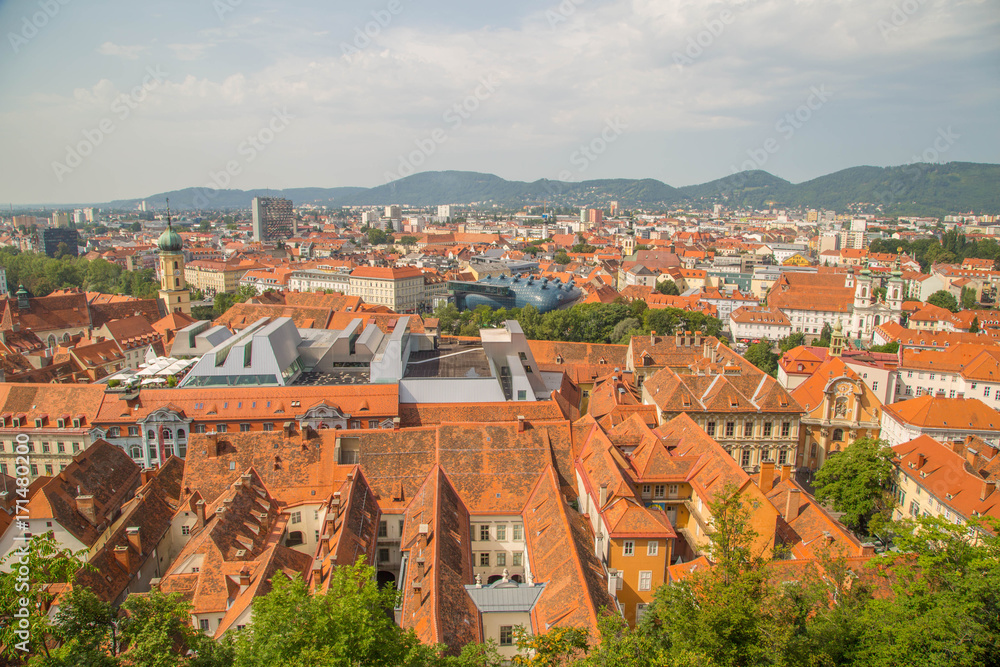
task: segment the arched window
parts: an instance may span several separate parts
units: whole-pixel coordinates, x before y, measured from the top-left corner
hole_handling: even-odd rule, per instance
[[[165,428],[164,430],[163,428],[163,438],[169,440],[173,438],[173,434],[171,429],[169,429]]]
[[[174,261],[173,263],[173,267],[176,271],[179,267],[178,266],[178,262],[176,261]]]
[[[64,333],[64,334],[62,338],[63,342],[70,342],[71,338],[70,334],[68,332]]]
[[[304,544],[303,532],[299,531],[294,531],[289,533],[289,535],[286,541],[286,547],[292,547]]]
[[[130,448],[130,457],[137,460],[142,458],[141,448],[138,446],[134,446]]]
[[[57,343],[57,340],[54,335],[50,334],[48,337],[47,342],[48,347],[55,347]]]
[[[177,432],[177,438],[180,439],[184,438],[186,434],[184,429],[178,429]]]
[[[844,433],[843,429],[838,428],[833,430],[833,441],[838,442],[842,442],[844,439]]]
[[[147,432],[146,437],[147,435],[147,440],[151,440],[151,441],[156,439],[156,435],[155,433],[152,429],[148,429]]]

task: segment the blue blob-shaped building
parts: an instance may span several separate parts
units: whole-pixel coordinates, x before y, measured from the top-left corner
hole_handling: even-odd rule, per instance
[[[481,305],[487,305],[492,309],[507,308],[521,308],[530,305],[542,313],[569,306],[583,296],[583,292],[572,280],[566,283],[557,278],[553,279],[519,275],[511,276],[501,275],[497,277],[487,276],[475,282],[451,281],[448,284],[449,295],[460,311],[475,308]]]

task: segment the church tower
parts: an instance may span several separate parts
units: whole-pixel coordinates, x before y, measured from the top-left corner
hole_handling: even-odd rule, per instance
[[[184,273],[183,241],[179,234],[173,230],[168,201],[167,206],[167,214],[168,226],[158,240],[161,286],[159,297],[163,303],[167,314],[178,311],[188,315],[191,313],[190,294],[187,288]]]
[[[830,356],[835,357],[841,357],[843,352],[844,344],[843,326],[839,318],[838,319],[832,333],[830,344]]]

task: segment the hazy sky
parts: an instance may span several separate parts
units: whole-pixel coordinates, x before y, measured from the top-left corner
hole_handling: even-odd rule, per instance
[[[797,182],[859,164],[898,165],[916,160],[1000,162],[1000,0],[592,0],[476,2],[472,0],[172,0],[155,4],[133,0],[13,0],[0,3],[4,42],[0,47],[0,203],[98,202],[214,183],[242,189],[318,186],[375,186],[408,172],[453,169],[490,172],[508,179],[650,177],[678,186],[711,180],[751,166]]]

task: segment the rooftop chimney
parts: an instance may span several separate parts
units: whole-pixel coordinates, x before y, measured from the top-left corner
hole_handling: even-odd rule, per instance
[[[131,527],[127,527],[126,532],[127,538],[129,543],[136,552],[140,555],[143,553],[140,532],[140,528],[135,526]]]
[[[797,488],[789,491],[786,508],[785,517],[786,522],[789,522],[798,517],[800,505],[800,492]]]
[[[651,331],[650,338],[650,344],[655,346],[656,342],[656,331]]]
[[[997,481],[983,480],[981,488],[980,499],[981,501],[985,501],[995,490],[997,485]]]
[[[875,555],[875,549],[874,544],[870,543],[861,543],[860,555],[864,557],[870,557]]]
[[[250,573],[248,567],[244,566],[241,570],[239,574],[239,579],[240,591],[241,595],[245,590],[246,591],[250,584]]]
[[[978,456],[978,451],[975,449],[967,448],[965,452],[965,459],[970,466],[975,467]]]
[[[81,495],[76,497],[76,508],[92,525],[96,525],[97,523],[95,500],[92,495]]]
[[[598,510],[603,508],[607,501],[607,494],[608,486],[605,482],[600,485],[599,498],[599,506]]]
[[[201,499],[196,502],[195,506],[195,510],[197,518],[197,527],[200,528],[204,526],[206,521],[206,505],[205,500]]]
[[[771,491],[773,487],[774,473],[775,466],[774,461],[763,461],[760,466],[758,485],[761,491],[765,494]]]
[[[398,417],[394,417],[392,422],[393,426],[393,430],[396,431],[400,430],[401,424],[401,418],[397,416]]]
[[[781,467],[780,473],[780,477],[781,481],[786,481],[790,480],[792,472],[792,465],[786,465]]]
[[[927,460],[925,455],[921,453],[922,454],[918,454],[917,461],[917,469],[919,469],[923,467]]]
[[[116,546],[114,549],[114,555],[120,564],[127,572],[131,572],[131,560],[130,551],[128,546]]]
[[[522,415],[518,415],[517,420],[517,433],[523,433],[525,429],[525,417]]]
[[[153,478],[156,469],[150,468],[145,468],[141,470],[141,485],[144,486]]]

